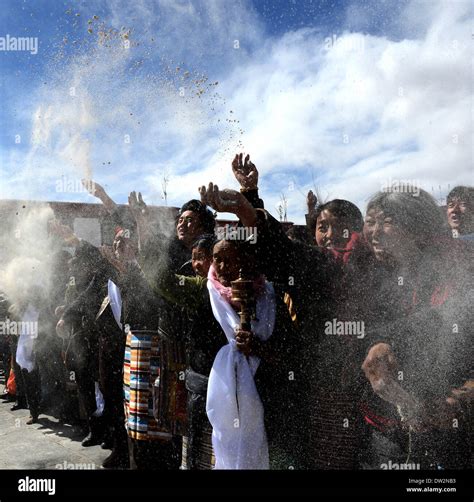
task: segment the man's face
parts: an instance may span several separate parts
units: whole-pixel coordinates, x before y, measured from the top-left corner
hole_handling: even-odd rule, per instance
[[[409,259],[417,249],[413,237],[398,225],[396,223],[393,217],[377,209],[370,209],[366,215],[364,226],[364,236],[374,255],[377,261],[392,264],[396,263],[400,264]]]
[[[190,247],[196,240],[198,236],[204,233],[199,216],[194,212],[189,210],[182,213],[179,218],[177,224],[176,230],[178,239],[183,242],[184,246]]]
[[[192,253],[192,267],[195,273],[199,276],[203,277],[207,277],[209,269],[213,259],[211,251],[201,248],[193,248]]]
[[[323,210],[318,216],[316,224],[315,236],[317,245],[328,249],[344,249],[350,237],[352,229],[349,228],[346,222],[336,217],[330,212],[327,210]]]
[[[448,222],[452,230],[459,232],[459,234],[471,233],[473,229],[473,209],[467,201],[457,198],[448,200],[447,211]]]

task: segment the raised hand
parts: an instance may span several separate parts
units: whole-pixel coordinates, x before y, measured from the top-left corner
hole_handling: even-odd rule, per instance
[[[316,196],[311,189],[308,193],[307,196],[307,200],[306,198],[307,203],[308,213],[309,213],[313,212],[316,208],[316,207],[318,200]]]
[[[67,243],[74,246],[79,244],[79,240],[71,228],[67,226],[62,224],[57,220],[50,220],[49,223],[49,232],[60,237]]]
[[[250,156],[248,153],[243,160],[243,154],[241,153],[236,155],[232,162],[232,168],[234,175],[239,183],[242,189],[251,190],[256,190],[258,187],[258,171],[256,167],[250,160]]]
[[[129,208],[136,221],[139,240],[139,247],[142,248],[153,234],[151,226],[150,215],[148,208],[142,197],[142,193],[133,191],[129,195],[128,200],[129,204]]]
[[[104,188],[99,184],[90,179],[81,179],[81,181],[83,185],[91,195],[100,199],[101,199],[105,192]]]
[[[219,212],[227,212],[237,214],[238,209],[246,202],[245,197],[238,191],[228,189],[220,190],[216,184],[209,183],[207,190],[205,186],[200,187],[199,192],[201,196],[201,201],[215,210]]]
[[[131,191],[128,198],[129,206],[130,210],[136,220],[146,218],[149,214],[149,212],[146,204],[143,200],[141,192],[136,193],[135,191]]]
[[[85,179],[81,179],[82,183],[89,193],[95,197],[101,200],[102,203],[109,213],[113,213],[117,208],[116,203],[109,196],[101,185],[91,180]]]
[[[256,211],[243,195],[239,192],[227,189],[223,190],[219,190],[218,186],[210,182],[207,188],[202,185],[199,189],[201,200],[202,203],[211,207],[218,212],[227,212],[235,214],[241,221],[244,226],[249,227],[254,227],[257,222],[257,215]]]

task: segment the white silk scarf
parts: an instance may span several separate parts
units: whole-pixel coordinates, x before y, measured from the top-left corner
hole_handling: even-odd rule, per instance
[[[30,303],[21,318],[20,330],[16,354],[16,361],[20,367],[20,368],[25,369],[29,372],[33,371],[36,365],[34,350],[35,340],[38,335],[38,325],[39,311]]]
[[[209,420],[213,428],[212,441],[216,460],[215,469],[269,469],[268,447],[264,423],[264,412],[262,403],[254,382],[254,376],[260,362],[259,358],[252,355],[247,358],[236,348],[235,333],[240,323],[239,317],[232,307],[219,293],[210,280],[207,284],[213,314],[225,333],[229,343],[221,348],[216,356],[209,376],[206,409]],[[257,299],[256,312],[258,320],[252,322],[252,331],[260,340],[265,341],[272,335],[276,317],[275,294],[272,284],[266,281],[264,293]]]

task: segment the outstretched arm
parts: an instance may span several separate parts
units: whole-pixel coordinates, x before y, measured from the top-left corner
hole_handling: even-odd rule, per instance
[[[88,179],[82,179],[82,184],[88,191],[91,195],[99,199],[110,214],[114,213],[117,209],[117,205],[109,196],[101,185],[92,180]]]
[[[75,234],[71,228],[67,226],[62,224],[57,220],[51,220],[49,223],[49,232],[63,239],[66,244],[73,247],[76,247],[80,245],[81,241]]]
[[[313,192],[312,190],[309,190],[307,196],[307,200],[306,198],[307,204],[308,214],[310,217],[314,215],[318,201],[317,197]]]
[[[221,190],[211,182],[208,187],[202,186],[199,189],[202,203],[211,207],[218,212],[228,212],[236,215],[245,227],[255,227],[257,220],[257,214],[256,210],[246,198],[240,193],[234,190],[225,189]]]
[[[309,230],[312,235],[314,241],[314,232],[316,224],[316,210],[318,202],[317,196],[316,196],[311,189],[308,193],[306,200],[307,206],[306,223]]]
[[[147,245],[148,242],[153,236],[150,214],[147,206],[142,197],[141,191],[137,193],[133,190],[129,195],[128,199],[130,211],[135,219],[137,227],[139,246],[140,250],[144,249]]]

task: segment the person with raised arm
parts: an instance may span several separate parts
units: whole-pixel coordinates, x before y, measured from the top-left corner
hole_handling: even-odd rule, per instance
[[[158,376],[163,377],[161,356],[158,352],[158,329],[164,306],[163,302],[150,290],[137,261],[137,243],[128,237],[124,230],[120,229],[117,233],[112,247],[101,246],[100,251],[118,271],[115,283],[109,283],[109,291],[97,316],[99,320],[105,313],[106,319],[111,313],[124,332],[122,359],[116,363],[120,366],[119,374],[123,383],[124,392],[120,405],[125,404],[125,417],[126,427],[123,429],[123,412],[119,415],[122,419],[122,429],[129,443],[130,463],[132,469],[176,469],[179,464],[179,452],[171,429],[160,428],[154,415],[150,413],[152,397],[151,389],[154,381]],[[120,454],[123,450],[114,450],[108,464],[121,464]]]
[[[187,468],[254,469],[280,468],[285,469],[298,467],[298,454],[293,439],[297,430],[294,418],[297,413],[292,374],[296,367],[297,339],[291,336],[292,328],[288,312],[275,289],[255,268],[252,244],[233,238],[229,235],[214,244],[211,264],[207,276],[187,277],[175,274],[169,264],[172,259],[168,254],[156,255],[156,238],[151,238],[143,249],[142,268],[153,290],[169,301],[181,306],[192,316],[193,328],[185,337],[187,358],[186,385],[188,392]],[[239,304],[233,296],[232,283],[239,278],[239,271],[243,268],[256,298],[256,315],[249,330],[239,329]],[[215,458],[215,465],[209,455],[211,432]]]
[[[330,355],[326,350],[321,350],[325,325],[327,321],[336,317],[338,291],[341,275],[340,267],[332,256],[322,250],[288,238],[281,225],[265,210],[253,207],[243,194],[233,190],[221,190],[211,182],[208,187],[200,187],[201,200],[217,211],[235,213],[245,227],[253,228],[256,235],[256,253],[258,266],[268,279],[282,286],[285,293],[291,298],[292,312],[304,347],[299,368],[295,368],[295,380],[298,384],[298,391],[299,410],[297,418],[299,425],[297,442],[304,468],[317,468],[322,466],[318,456],[323,446],[321,440],[324,434],[318,422],[318,410],[321,398],[320,387],[332,375],[327,373],[329,365],[326,361]],[[351,460],[349,467],[353,467],[355,461]],[[347,361],[351,353],[346,353]],[[339,417],[342,424],[344,416]]]
[[[127,208],[117,205],[114,200],[110,197],[102,186],[98,183],[90,179],[82,179],[82,184],[92,196],[100,200],[107,211],[114,224],[128,230],[128,231],[132,232],[134,225],[134,220],[130,215]]]
[[[163,226],[153,219],[149,209],[144,201],[141,193],[131,192],[129,196],[129,208],[136,220],[140,254],[146,249],[151,261],[158,264],[163,255],[169,256],[167,266],[173,272],[187,277],[195,275],[193,268],[193,245],[204,235],[213,235],[215,226],[215,215],[198,200],[194,199],[187,202],[180,208],[171,235],[162,233]],[[185,363],[183,355],[185,350],[185,343],[186,335],[194,328],[182,306],[169,302],[166,298],[161,300],[163,305],[160,310],[158,331],[169,340],[173,348],[170,352],[175,360],[170,362],[174,368],[180,368]],[[180,418],[175,420],[176,440],[177,448],[181,447],[180,455],[183,467],[191,465],[192,459],[188,463],[186,458],[187,452],[186,444],[187,436],[183,435],[183,444],[179,447],[177,439],[181,440],[184,426],[182,420],[183,411],[180,404],[178,414]],[[151,239],[153,244],[149,245]]]
[[[112,367],[102,363],[107,352],[116,352],[120,337],[120,330],[111,323],[110,329],[115,331],[111,339],[112,343],[108,343],[96,321],[96,315],[107,292],[108,279],[115,277],[115,270],[95,246],[77,237],[69,227],[53,220],[50,224],[50,232],[62,238],[68,246],[75,248],[75,253],[69,264],[70,277],[65,296],[65,305],[57,309],[59,317],[56,327],[57,334],[65,340],[65,362],[67,369],[71,372],[78,387],[79,393],[87,414],[88,433],[82,442],[85,447],[101,444],[105,438],[106,424],[98,409],[96,397],[96,382],[102,383],[100,391],[107,399],[107,407],[112,404],[108,394],[110,389],[117,391],[117,386],[110,383],[110,378],[105,377],[106,373],[113,379],[113,375],[106,372]],[[106,413],[106,417],[110,418],[112,414]],[[121,392],[121,381],[118,392]]]
[[[149,416],[147,404],[144,415],[138,410],[140,401],[138,397],[130,404],[130,385],[126,377],[130,375],[130,364],[125,367],[125,401],[127,413],[127,428],[125,428],[124,401],[124,357],[126,360],[126,339],[132,333],[157,331],[159,324],[159,317],[163,309],[159,300],[149,289],[136,260],[137,242],[133,240],[128,229],[116,228],[114,240],[111,247],[105,246],[96,247],[76,237],[69,228],[54,222],[51,229],[78,250],[79,257],[85,252],[93,262],[101,264],[106,273],[98,278],[96,284],[100,285],[96,300],[88,309],[88,315],[94,317],[93,326],[99,334],[96,352],[89,357],[98,359],[99,367],[98,372],[100,387],[104,397],[105,405],[101,423],[109,426],[112,454],[103,461],[104,468],[126,468],[130,465],[132,469],[170,469],[177,468],[179,464],[179,456],[173,436],[170,432],[160,434],[153,417]],[[58,324],[58,329],[63,329],[61,324],[67,324],[71,307],[67,305]],[[82,303],[93,289],[90,283],[88,288],[72,303]],[[127,437],[127,431],[130,438],[130,452]],[[142,356],[147,352],[144,348]],[[131,407],[136,411],[130,412]]]

